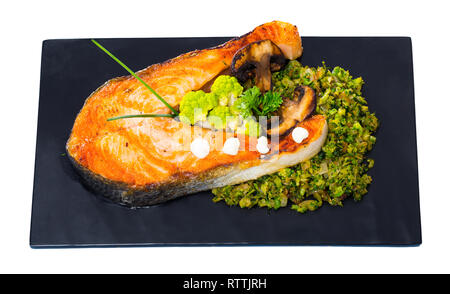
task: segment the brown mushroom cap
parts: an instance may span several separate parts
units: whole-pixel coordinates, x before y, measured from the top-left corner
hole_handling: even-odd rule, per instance
[[[270,40],[262,40],[255,42],[249,44],[237,51],[232,60],[231,69],[232,75],[236,77],[241,84],[245,83],[249,79],[255,79],[255,84],[263,93],[272,89],[272,83],[271,72],[280,70],[286,64],[287,60],[278,46]]]
[[[267,131],[267,135],[282,135],[294,127],[297,123],[302,121],[309,117],[314,112],[317,105],[317,101],[315,91],[311,88],[307,86],[299,86],[294,90],[294,94],[292,99],[285,98],[282,105],[275,116],[270,120],[270,127]]]

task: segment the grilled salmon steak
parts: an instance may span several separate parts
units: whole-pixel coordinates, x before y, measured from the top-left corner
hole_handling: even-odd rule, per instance
[[[170,110],[133,76],[126,76],[109,80],[89,96],[76,118],[66,148],[70,159],[85,181],[93,190],[115,202],[132,207],[148,206],[170,200],[180,196],[231,184],[236,184],[275,172],[282,168],[293,165],[310,158],[319,152],[326,138],[327,132],[327,123],[323,116],[313,115],[301,121],[295,122],[295,127],[300,126],[308,131],[308,137],[300,143],[295,142],[290,134],[292,128],[279,137],[278,142],[269,142],[270,151],[265,154],[259,153],[255,147],[257,138],[243,135],[237,136],[241,143],[237,155],[230,155],[222,152],[223,141],[229,134],[202,127],[189,125],[173,118],[162,117],[148,118],[133,118],[107,121],[108,118],[124,115],[145,113],[170,114]],[[236,38],[216,47],[186,53],[162,63],[152,65],[136,73],[173,107],[177,108],[185,94],[191,91],[201,89],[219,75],[230,68],[233,57],[238,50],[251,43],[263,40],[270,40],[279,47],[286,58],[296,60],[302,53],[302,43],[296,27],[287,23],[275,21],[260,26],[243,36]],[[188,147],[194,137],[201,137],[209,143],[211,150],[205,158],[197,158]]]

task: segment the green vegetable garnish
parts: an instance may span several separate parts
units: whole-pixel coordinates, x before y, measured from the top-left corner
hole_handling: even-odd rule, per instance
[[[231,117],[232,115],[228,106],[223,106],[219,105],[212,110],[210,112],[207,119],[213,127],[219,129],[223,129],[226,127],[227,117]]]
[[[175,115],[171,114],[136,114],[134,115],[127,115],[115,117],[109,118],[108,117],[107,121],[111,121],[119,119],[130,118],[147,117],[175,117]]]
[[[178,112],[169,104],[152,88],[137,75],[128,67],[121,61],[105,48],[95,40],[91,38],[91,41],[108,55],[120,65],[125,69],[139,81],[148,89],[164,104],[174,113],[172,114],[178,115]],[[123,116],[115,117],[108,119],[108,121],[124,118],[135,117],[173,117],[174,115],[167,116],[167,115],[161,116],[163,115],[155,114],[140,114],[138,115],[130,115],[132,116],[127,115]]]
[[[232,108],[235,114],[240,114],[245,118],[252,116],[254,116],[253,111],[254,108],[256,108],[259,102],[260,94],[261,96],[260,89],[255,86],[243,92],[242,96],[237,99],[234,104]]]
[[[367,187],[372,179],[366,172],[375,165],[373,160],[366,157],[366,153],[371,150],[376,140],[373,134],[378,127],[378,120],[375,115],[369,111],[366,100],[362,96],[361,89],[364,82],[361,78],[354,78],[345,70],[339,67],[330,70],[325,65],[315,68],[303,66],[296,60],[289,62],[287,66],[282,70],[273,74],[272,79],[274,92],[288,98],[292,96],[295,88],[300,85],[308,85],[314,89],[318,98],[316,113],[326,115],[329,129],[327,139],[320,152],[314,157],[295,166],[283,169],[276,173],[233,186],[227,186],[213,190],[214,202],[223,201],[228,205],[237,205],[248,208],[255,206],[276,209],[290,205],[292,209],[302,213],[315,210],[322,206],[324,202],[334,206],[342,206],[345,198],[352,198],[356,201],[361,200],[363,195],[367,193]],[[248,97],[238,105],[256,105],[249,102],[257,96],[255,91],[250,94],[245,92],[241,97]],[[242,107],[249,110],[254,111],[253,107]]]
[[[243,117],[256,116],[266,116],[270,118],[271,114],[279,108],[283,102],[283,100],[280,93],[269,91],[262,96],[258,87],[254,86],[244,92],[242,96],[238,98],[234,105],[235,112],[240,112]]]
[[[180,105],[180,120],[184,122],[192,125],[200,121],[207,121],[213,128],[220,129],[230,128],[238,133],[253,136],[258,136],[261,128],[257,121],[253,118],[256,116],[268,116],[279,108],[282,102],[281,94],[273,92],[268,92],[263,96],[258,87],[254,87],[243,92],[243,88],[238,82],[236,78],[228,75],[222,75],[216,78],[211,88],[211,92],[207,93],[200,91],[192,91],[186,94],[183,98]]]
[[[205,121],[209,111],[218,105],[218,100],[217,96],[212,93],[206,93],[201,90],[197,91],[192,91],[187,93],[183,98],[180,104],[180,120],[185,123],[190,124],[194,124],[199,121]]]
[[[253,110],[257,115],[262,116],[266,116],[270,117],[271,113],[276,111],[281,105],[283,102],[283,100],[280,93],[276,92],[268,91],[263,95],[259,106],[253,109]]]
[[[226,106],[231,103],[230,99],[236,98],[242,94],[243,88],[238,82],[236,78],[231,76],[226,75],[218,76],[211,87],[211,92],[217,96],[219,100],[219,105]]]

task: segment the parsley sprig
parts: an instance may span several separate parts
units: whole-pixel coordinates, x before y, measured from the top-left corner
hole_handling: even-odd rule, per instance
[[[244,92],[240,98],[236,102],[236,106],[241,113],[244,117],[255,116],[266,116],[270,118],[271,114],[276,111],[280,107],[283,102],[281,95],[277,92],[268,91],[263,96],[258,87],[254,86]]]

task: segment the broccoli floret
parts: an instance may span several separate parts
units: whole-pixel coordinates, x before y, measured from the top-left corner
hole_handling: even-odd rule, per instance
[[[218,97],[220,105],[225,106],[231,105],[237,97],[241,95],[243,91],[243,87],[239,84],[238,80],[234,77],[226,75],[221,75],[216,79],[211,87],[211,92],[215,94]]]
[[[227,117],[231,117],[232,115],[229,107],[220,105],[211,110],[211,111],[208,116],[208,120],[212,126],[218,129],[224,129],[226,126],[226,121]]]
[[[198,121],[206,120],[207,115],[208,111],[212,109],[218,105],[218,97],[212,93],[206,93],[201,90],[197,91],[192,91],[186,94],[183,98],[180,104],[180,120],[185,123],[194,124]]]
[[[180,104],[180,120],[185,123],[194,124],[199,121],[203,121],[207,120],[213,128],[222,129],[227,128],[227,117],[233,117],[228,127],[236,131],[241,134],[252,136],[258,136],[260,132],[260,125],[251,117],[252,113],[251,109],[244,102],[253,102],[260,94],[259,88],[255,87],[248,91],[244,98],[240,97],[243,92],[243,88],[238,82],[236,78],[228,75],[221,75],[216,79],[211,87],[211,93],[206,93],[201,90],[197,91],[191,91],[184,96]],[[236,106],[234,102],[240,102],[237,104],[244,104],[245,109]],[[247,101],[250,94],[252,101]]]

